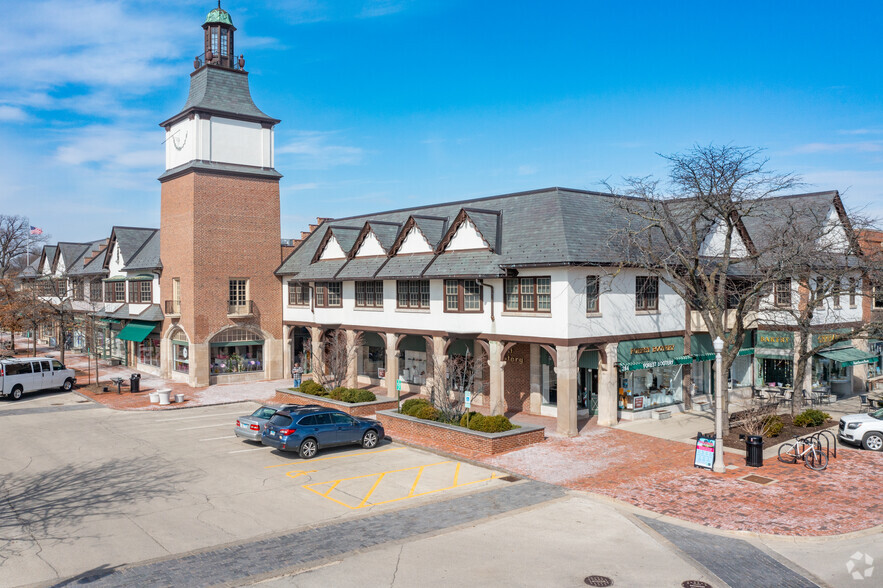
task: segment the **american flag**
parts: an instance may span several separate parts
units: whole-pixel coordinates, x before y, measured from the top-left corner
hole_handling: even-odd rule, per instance
[[[38,227],[30,226],[30,234],[33,235],[40,235],[44,232],[43,231],[42,229]]]

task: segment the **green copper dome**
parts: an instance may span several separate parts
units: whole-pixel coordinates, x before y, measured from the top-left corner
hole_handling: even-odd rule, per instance
[[[205,24],[212,23],[220,23],[229,25],[233,26],[232,19],[228,12],[219,7],[214,9],[207,15],[206,19]]]

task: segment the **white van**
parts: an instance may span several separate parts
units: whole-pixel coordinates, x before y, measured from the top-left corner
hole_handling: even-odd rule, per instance
[[[59,360],[48,358],[18,358],[0,360],[0,396],[8,396],[17,401],[24,393],[56,388],[60,388],[66,391],[71,390],[76,382],[74,371],[65,367]]]

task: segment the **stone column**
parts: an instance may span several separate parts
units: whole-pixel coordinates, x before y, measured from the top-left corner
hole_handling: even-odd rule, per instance
[[[348,330],[345,333],[345,348],[347,364],[346,376],[344,381],[346,387],[353,388],[358,388],[358,354],[361,349],[357,346],[358,338],[358,334],[356,331]]]
[[[610,343],[605,345],[606,362],[599,364],[598,416],[597,421],[600,426],[612,426],[618,423],[618,373],[616,365],[618,343]]]
[[[397,337],[395,333],[385,333],[386,347],[386,374],[385,383],[388,397],[398,399],[400,394],[396,387],[396,383],[399,372],[399,363],[398,352],[396,347]]]
[[[294,327],[287,325],[283,325],[282,355],[282,378],[290,378],[293,365],[292,357],[293,353],[293,343],[290,335]]]
[[[503,371],[504,363],[501,356],[503,345],[500,341],[490,341],[488,362],[489,370],[489,399],[491,415],[500,415],[504,414],[503,389],[504,378]]]
[[[427,348],[428,369],[429,373],[426,382],[426,393],[432,400],[434,394],[441,393],[447,394],[445,379],[445,347],[446,341],[444,337],[437,336],[433,336],[431,348]]]
[[[210,354],[209,343],[200,343],[198,344],[190,343],[188,350],[189,380],[190,387],[201,387],[210,385]]]
[[[557,376],[557,432],[562,435],[571,437],[578,435],[577,418],[577,382],[578,366],[577,362],[578,346],[556,346],[557,358],[556,370]]]
[[[537,344],[529,344],[529,372],[530,376],[529,387],[529,409],[531,414],[539,415],[541,413],[542,399],[540,353],[540,346]]]
[[[322,329],[318,327],[309,327],[311,338],[311,355],[312,355],[310,368],[311,368],[313,380],[320,383],[324,378],[324,347],[321,337],[322,333]]]
[[[867,383],[870,365],[866,364],[852,366],[852,388],[853,392],[860,393],[864,392],[867,388]],[[852,342],[854,347],[862,352],[869,353],[870,347],[868,339],[854,339]]]

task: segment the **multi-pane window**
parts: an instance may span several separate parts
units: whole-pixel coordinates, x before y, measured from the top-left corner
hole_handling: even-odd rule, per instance
[[[775,299],[775,305],[789,307],[791,306],[791,280],[790,278],[781,280],[776,283],[774,295]]]
[[[550,277],[523,277],[519,278],[506,279],[504,283],[505,297],[505,310],[510,311],[535,312],[551,312]]]
[[[292,306],[305,306],[309,305],[309,287],[308,283],[290,281],[288,284],[288,304]]]
[[[92,280],[90,283],[90,302],[100,302],[103,300],[102,291],[102,282],[98,280]]]
[[[247,279],[229,279],[229,298],[228,302],[230,306],[245,306],[247,299]]]
[[[73,279],[72,282],[72,296],[74,300],[80,301],[84,300],[84,283],[82,279]]]
[[[841,291],[842,289],[840,281],[838,277],[834,282],[832,286],[832,291],[831,295],[833,303],[833,308],[840,308],[841,304]]]
[[[129,281],[129,302],[136,304],[148,304],[152,303],[152,282],[149,280],[141,280],[137,281]]]
[[[873,296],[872,305],[874,309],[883,309],[883,287],[879,286],[874,286],[873,291]]]
[[[109,302],[114,302],[114,282],[104,282],[104,301]]]
[[[383,281],[360,281],[355,283],[355,306],[360,307],[365,307],[382,308],[383,304]]]
[[[218,28],[211,28],[211,49],[213,54],[218,55]]]
[[[445,292],[445,312],[481,312],[482,306],[481,286],[476,280],[444,280]]]
[[[587,276],[586,281],[586,313],[598,313],[600,310],[599,302],[600,296],[600,283],[599,276]]]
[[[228,53],[227,48],[227,30],[222,28],[221,33],[221,37],[220,54],[225,57]]]
[[[430,284],[428,280],[400,280],[396,282],[397,296],[397,308],[403,308],[428,309],[430,298]]]
[[[658,310],[658,291],[659,282],[657,276],[636,276],[636,310]]]
[[[341,282],[316,282],[314,287],[315,297],[315,307],[338,307],[342,306],[341,286]]]
[[[856,306],[857,286],[857,282],[856,278],[849,278],[849,305],[854,308]]]
[[[121,281],[113,282],[113,302],[126,302],[125,282]]]

